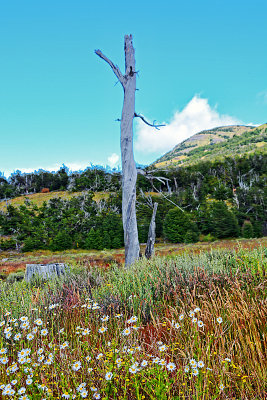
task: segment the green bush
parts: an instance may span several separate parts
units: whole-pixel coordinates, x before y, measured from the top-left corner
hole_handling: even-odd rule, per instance
[[[192,228],[188,230],[185,235],[184,240],[185,243],[194,243],[198,241],[199,239],[199,234],[197,230],[198,229],[192,229]]]
[[[28,252],[39,249],[43,249],[45,248],[45,244],[44,243],[41,239],[34,237],[29,236],[29,237],[24,240],[24,242],[22,250],[24,252]]]
[[[201,241],[204,242],[212,242],[216,240],[216,237],[215,237],[209,233],[209,234],[206,235],[201,238]]]
[[[178,208],[174,208],[170,210],[169,210],[166,216],[164,221],[163,228],[164,236],[171,242],[176,243],[180,243],[184,242],[186,233],[191,227],[191,222],[187,214]]]
[[[245,220],[242,227],[241,234],[242,232],[242,237],[246,238],[250,238],[254,237],[254,231],[253,226],[250,221],[246,220]]]
[[[67,232],[63,231],[61,232],[60,232],[53,238],[51,243],[50,244],[50,249],[53,251],[59,251],[68,249],[72,248],[72,242],[73,242],[71,237]]]
[[[224,238],[237,237],[239,234],[239,229],[237,219],[235,215],[230,211],[228,210],[227,205],[222,201],[218,201],[220,202],[213,203],[210,208],[209,219],[209,223],[212,234],[218,238]]]
[[[3,240],[0,241],[0,249],[4,251],[7,250],[11,250],[16,249],[16,242],[12,237],[11,239]]]
[[[6,279],[6,282],[11,283],[13,283],[17,281],[22,281],[24,279],[25,271],[19,270],[17,271],[9,274]]]

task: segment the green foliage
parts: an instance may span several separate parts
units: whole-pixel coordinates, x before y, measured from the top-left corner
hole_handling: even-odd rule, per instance
[[[72,247],[72,242],[73,242],[71,237],[68,233],[64,231],[60,231],[52,240],[49,247],[53,251],[57,251],[66,250]]]
[[[202,237],[201,241],[204,242],[212,242],[216,240],[216,238],[212,235],[210,233]]]
[[[211,233],[218,238],[227,238],[234,237],[238,236],[239,232],[238,224],[236,216],[230,211],[228,209],[225,203],[221,201],[212,204],[210,208],[209,218],[210,220],[210,227]]]
[[[246,220],[245,220],[242,227],[242,237],[246,238],[250,238],[254,237],[254,231],[253,226],[250,221]]]
[[[40,238],[33,236],[29,236],[24,240],[22,250],[24,252],[28,252],[39,249],[44,249],[45,247],[45,246],[44,242]]]
[[[181,243],[185,241],[185,236],[187,232],[187,231],[191,229],[191,223],[189,218],[187,214],[178,208],[174,208],[170,210],[169,211],[166,216],[164,221],[163,230],[165,236],[170,242],[177,243]]]
[[[7,250],[11,250],[16,249],[16,240],[14,238],[10,238],[12,239],[0,240],[0,250],[4,250],[3,251]]]
[[[198,241],[199,239],[199,233],[196,224],[192,224],[192,227],[189,229],[187,231],[184,238],[184,242],[187,243],[194,243]]]

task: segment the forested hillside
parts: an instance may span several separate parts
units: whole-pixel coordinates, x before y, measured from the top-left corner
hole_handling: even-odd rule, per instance
[[[199,160],[211,161],[220,159],[221,160],[226,157],[233,157],[237,154],[242,155],[253,153],[257,149],[263,152],[267,153],[267,124],[264,124],[256,128],[247,126],[226,126],[200,132],[194,135],[176,146],[156,161],[154,165],[159,168],[166,166],[176,165],[183,166],[198,162]]]

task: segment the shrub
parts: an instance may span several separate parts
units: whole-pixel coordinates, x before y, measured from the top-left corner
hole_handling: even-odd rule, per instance
[[[210,233],[206,235],[201,238],[201,241],[204,242],[212,242],[216,240],[216,238],[212,235]]]
[[[28,252],[39,249],[44,249],[45,247],[44,241],[43,243],[42,240],[38,238],[29,236],[29,237],[24,240],[22,251],[24,252]]]
[[[254,235],[254,230],[252,225],[250,221],[246,220],[245,220],[242,227],[241,234],[242,232],[242,237],[247,238],[252,238]]]
[[[41,193],[46,193],[50,192],[49,188],[43,188],[41,191]]]
[[[237,237],[239,233],[239,229],[237,219],[235,215],[230,211],[228,209],[225,203],[221,201],[213,203],[210,209],[209,220],[210,218],[210,225],[211,233],[215,235],[218,238],[222,238]]]
[[[174,208],[170,210],[169,211],[166,216],[164,221],[163,230],[165,237],[170,241],[174,243],[179,243],[184,242],[184,240],[186,233],[191,227],[191,223],[189,218],[187,214],[178,208]]]
[[[3,250],[9,250],[16,249],[16,243],[15,239],[11,238],[12,239],[2,240],[0,242],[0,249]]]
[[[192,228],[188,230],[185,235],[184,240],[185,243],[194,243],[198,241],[199,239],[199,234],[197,228],[196,229],[192,229]]]
[[[59,232],[53,239],[50,245],[50,249],[53,251],[59,251],[68,249],[72,248],[72,239],[70,235],[66,232],[62,231],[63,232]]]

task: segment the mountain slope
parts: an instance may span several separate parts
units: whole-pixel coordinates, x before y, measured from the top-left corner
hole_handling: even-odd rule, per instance
[[[263,152],[267,152],[267,124],[264,124],[258,127],[244,126],[239,125],[220,127],[203,131],[196,134],[176,146],[153,163],[153,166],[158,168],[162,167],[178,165],[188,165],[203,160],[203,161],[218,159],[238,154],[250,153],[258,149]]]

